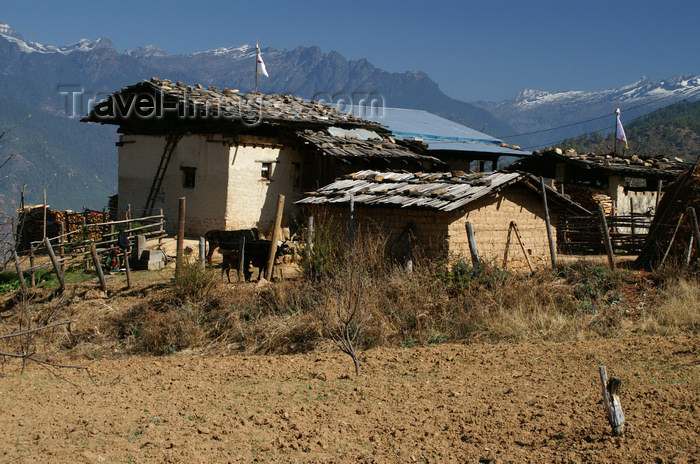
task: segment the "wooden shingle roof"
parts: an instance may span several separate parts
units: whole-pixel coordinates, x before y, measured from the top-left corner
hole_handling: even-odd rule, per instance
[[[359,118],[350,113],[343,113],[331,105],[326,105],[313,101],[308,101],[291,95],[251,93],[244,93],[226,88],[210,87],[205,88],[199,84],[189,86],[179,81],[174,83],[167,79],[154,78],[123,88],[99,103],[82,121],[87,122],[99,122],[109,124],[119,124],[128,119],[139,117],[133,111],[108,118],[103,116],[106,109],[110,109],[114,112],[124,113],[124,103],[130,104],[141,96],[148,98],[152,95],[163,99],[164,111],[179,111],[183,106],[193,111],[187,115],[208,118],[228,118],[232,120],[243,120],[248,122],[285,123],[309,123],[323,125],[348,125],[360,127],[369,127],[387,131],[378,123]]]

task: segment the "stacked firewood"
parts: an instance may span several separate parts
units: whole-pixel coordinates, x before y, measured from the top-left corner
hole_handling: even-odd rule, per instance
[[[47,208],[46,213],[46,236],[50,238],[59,236],[62,234],[70,234],[64,240],[60,240],[61,243],[79,242],[85,240],[102,241],[104,234],[109,232],[109,228],[105,226],[89,227],[90,224],[98,224],[110,221],[110,214],[101,212],[88,210],[81,212],[54,210]],[[27,250],[31,242],[42,241],[44,234],[44,208],[42,204],[37,206],[28,206],[19,212],[18,225],[18,241],[19,249]]]

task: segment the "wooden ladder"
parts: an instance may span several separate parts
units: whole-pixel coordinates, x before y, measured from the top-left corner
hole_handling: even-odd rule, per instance
[[[160,162],[153,180],[144,210],[144,215],[149,216],[151,215],[166,172],[173,152],[177,145],[181,137],[180,135],[169,135],[167,138],[165,147],[161,157]]]

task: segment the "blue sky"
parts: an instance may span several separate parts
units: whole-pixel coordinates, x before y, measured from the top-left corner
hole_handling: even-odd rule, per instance
[[[159,2],[131,1],[5,1],[0,4],[0,18],[22,33],[26,39],[53,45],[63,45],[85,38],[109,37],[120,51],[151,43],[174,55],[219,47],[253,44],[258,37],[261,45],[281,49],[317,45],[326,53],[335,50],[349,59],[366,58],[376,66],[394,72],[419,70],[427,73],[450,96],[467,101],[483,100],[498,101],[512,97],[525,88],[551,91],[570,90],[600,90],[632,83],[644,75],[660,79],[682,74],[700,74],[700,26],[700,1],[648,0],[610,0],[432,1],[426,2],[404,1],[230,1],[218,0],[195,2],[174,0]]]

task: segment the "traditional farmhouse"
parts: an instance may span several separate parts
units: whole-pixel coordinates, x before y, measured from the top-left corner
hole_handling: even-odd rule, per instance
[[[541,152],[536,152],[531,156],[517,161],[511,165],[510,169],[528,172],[538,176],[553,179],[559,191],[565,194],[586,208],[595,211],[599,201],[605,205],[607,214],[615,215],[646,214],[652,217],[663,189],[663,184],[673,180],[681,173],[688,170],[691,165],[679,159],[670,159],[665,157],[645,158],[634,156],[579,154],[573,150],[564,151],[559,148],[550,148]]]
[[[499,160],[510,160],[528,156],[532,153],[522,151],[519,146],[512,146],[501,140],[453,121],[422,110],[399,108],[365,108],[357,105],[352,107],[354,116],[372,120],[386,126],[396,138],[413,144],[414,149],[424,154],[433,156],[445,162],[451,171],[457,170],[481,172],[497,170]]]
[[[302,197],[302,192],[315,189],[342,175],[361,169],[373,168],[414,170],[432,169],[444,163],[429,155],[414,151],[379,124],[342,113],[332,107],[286,95],[241,94],[234,90],[193,86],[154,78],[121,89],[98,104],[82,121],[119,125],[118,209],[123,212],[130,206],[132,211],[148,214],[161,208],[167,220],[166,231],[174,233],[177,225],[178,199],[186,196],[186,235],[200,235],[211,229],[236,229],[256,227],[265,233],[272,227],[278,194],[286,195],[283,225],[289,226],[297,212],[294,202]]]
[[[508,255],[511,265],[527,266],[527,262],[513,232],[511,236],[510,225],[514,223],[524,244],[524,249],[533,265],[545,263],[550,258],[542,193],[538,181],[530,175],[514,172],[500,172],[467,174],[463,172],[447,173],[407,173],[364,170],[344,177],[297,202],[308,207],[310,214],[319,214],[328,209],[335,218],[348,218],[349,204],[353,199],[355,219],[359,228],[373,226],[386,234],[390,242],[397,242],[408,230],[413,238],[413,244],[425,257],[470,256],[465,222],[472,222],[478,251],[482,258],[502,264],[509,236],[511,237]],[[557,215],[563,212],[574,214],[590,214],[588,211],[559,194],[553,189],[546,186],[551,217],[555,223]]]

